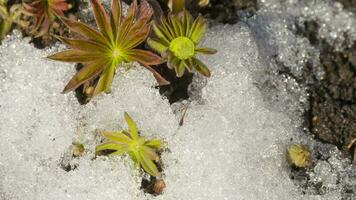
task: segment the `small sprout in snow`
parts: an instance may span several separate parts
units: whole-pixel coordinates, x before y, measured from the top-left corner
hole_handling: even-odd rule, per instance
[[[73,142],[72,145],[73,156],[76,157],[78,157],[82,155],[83,154],[85,149],[83,144],[77,142]]]
[[[108,16],[103,7],[98,0],[90,0],[90,1],[99,31],[92,28],[83,23],[62,18],[63,21],[69,29],[83,36],[83,39],[71,39],[60,37],[59,39],[73,49],[57,53],[48,57],[51,59],[66,62],[82,63],[84,66],[69,82],[63,91],[65,93],[73,90],[83,84],[100,76],[99,80],[92,94],[96,95],[104,91],[109,94],[111,84],[114,76],[116,67],[123,62],[137,61],[152,72],[154,73],[155,77],[159,76],[154,70],[148,66],[162,63],[162,59],[158,56],[151,52],[134,48],[145,40],[150,31],[151,24],[150,20],[153,13],[152,9],[146,1],[142,1],[139,11],[137,8],[137,4],[136,0],[132,3],[125,18],[122,17],[121,4],[121,0],[112,0],[111,5],[111,11]]]
[[[108,141],[97,146],[96,148],[96,152],[99,153],[104,150],[109,150],[114,151],[109,155],[122,155],[127,153],[134,162],[143,168],[145,172],[155,177],[160,177],[160,174],[154,162],[159,162],[159,157],[156,151],[162,147],[162,141],[154,139],[152,140],[147,140],[143,137],[140,137],[137,129],[135,124],[129,115],[125,112],[124,116],[129,128],[129,131],[124,130],[121,132],[102,132],[103,137],[105,137]]]
[[[64,16],[64,12],[70,9],[71,7],[70,5],[66,3],[66,0],[32,0],[29,2],[25,2],[23,5],[27,13],[35,18],[35,26],[34,31],[37,32],[36,36],[38,37],[42,36],[47,33],[53,22],[56,18],[57,16],[61,17]]]
[[[309,151],[305,146],[298,144],[291,144],[287,149],[286,159],[291,166],[297,166],[295,167],[305,168],[311,166],[311,156]]]
[[[192,72],[194,68],[201,74],[210,78],[210,71],[200,60],[196,58],[196,53],[207,54],[215,54],[217,51],[211,48],[201,48],[197,46],[200,41],[203,37],[207,28],[207,22],[201,15],[193,21],[191,15],[186,11],[184,11],[176,15],[170,15],[166,18],[161,18],[160,24],[154,24],[154,31],[157,38],[149,38],[148,41],[149,46],[161,54],[163,57],[169,59],[167,64],[170,69],[175,69],[177,77],[182,77],[186,69],[190,72]]]

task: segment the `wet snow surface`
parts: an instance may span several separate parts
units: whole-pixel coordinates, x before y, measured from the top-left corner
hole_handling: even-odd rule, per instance
[[[232,26],[216,25],[209,30],[204,45],[219,49],[218,55],[202,58],[212,71],[212,77],[208,80],[197,75],[190,88],[191,100],[169,105],[168,100],[162,98],[154,87],[155,83],[149,72],[140,67],[118,70],[112,86],[112,94],[101,95],[85,106],[79,105],[73,93],[65,95],[59,93],[75,71],[72,65],[49,61],[43,57],[64,47],[60,46],[45,50],[38,50],[15,33],[0,46],[0,134],[0,200],[41,200],[54,199],[59,200],[162,199],[166,200],[269,199],[328,199],[355,198],[351,195],[345,197],[345,187],[355,188],[355,167],[350,165],[348,160],[342,159],[338,150],[334,146],[317,143],[303,131],[301,114],[307,103],[306,88],[289,76],[279,74],[280,62],[296,77],[301,76],[303,64],[313,62],[315,75],[322,79],[323,73],[318,67],[318,51],[311,46],[306,39],[295,35],[295,24],[311,17],[326,23],[319,37],[329,38],[336,46],[344,33],[355,39],[355,17],[351,14],[341,10],[339,5],[319,0],[281,3],[274,1],[261,2],[260,9],[255,16]],[[167,187],[163,195],[154,197],[140,190],[141,175],[132,169],[129,159],[120,157],[114,158],[101,157],[94,159],[94,148],[100,141],[99,130],[115,130],[126,126],[122,117],[125,110],[131,115],[144,135],[148,137],[161,137],[168,143],[169,151],[163,153],[164,173]],[[289,177],[289,170],[284,158],[285,149],[291,139],[329,153],[323,161],[316,161],[315,169],[309,173],[314,182],[322,185],[324,192],[318,194],[311,191],[300,188]],[[84,143],[86,150],[84,156],[77,158],[69,158],[68,151],[73,141]],[[184,104],[188,106],[183,126],[179,127],[180,110]],[[68,172],[63,169],[62,165],[70,165],[74,169]]]

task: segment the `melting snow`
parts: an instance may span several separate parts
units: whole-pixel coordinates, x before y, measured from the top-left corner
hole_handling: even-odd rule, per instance
[[[309,59],[317,63],[318,52],[303,38],[296,37],[288,27],[292,15],[287,11],[274,12],[285,5],[275,1],[267,3],[262,2],[262,9],[252,18],[233,26],[217,25],[210,30],[203,45],[214,47],[220,52],[216,55],[202,58],[212,71],[212,77],[207,80],[199,75],[195,78],[190,90],[191,96],[189,101],[176,103],[171,107],[166,99],[162,98],[154,87],[155,83],[149,72],[136,65],[129,69],[119,69],[114,80],[111,94],[99,96],[84,106],[79,105],[73,93],[65,95],[59,93],[74,71],[73,65],[45,60],[45,56],[64,47],[60,46],[45,51],[36,49],[25,41],[16,32],[0,46],[0,94],[0,177],[0,199],[13,200],[38,200],[57,199],[61,200],[102,199],[159,199],[170,200],[183,199],[187,200],[212,199],[301,199],[301,193],[289,177],[287,165],[284,158],[284,152],[291,138],[303,141],[301,126],[302,120],[300,114],[306,103],[306,94],[304,86],[297,84],[293,79],[274,75],[266,76],[266,72],[276,71],[278,67],[271,59],[274,55],[297,76],[301,73],[300,67]],[[156,197],[143,193],[140,189],[140,175],[133,171],[127,158],[110,158],[102,157],[95,159],[93,150],[98,142],[98,130],[115,130],[125,125],[122,117],[124,110],[128,112],[138,124],[143,133],[149,137],[162,137],[167,141],[170,151],[163,154],[164,170],[167,187],[163,195]],[[83,157],[66,160],[66,153],[74,140],[84,143],[86,150]],[[329,163],[318,163],[316,178],[326,178],[325,182],[331,185],[337,184],[326,168],[330,168]],[[183,104],[189,105],[183,126],[178,126],[179,110]],[[339,199],[338,193],[331,193],[326,196],[303,196],[307,198],[320,198]],[[61,168],[64,161],[77,168],[68,172]],[[293,15],[317,16],[307,11],[302,13],[303,5],[299,4],[299,13]],[[322,6],[326,10],[333,8],[318,1],[312,6]],[[322,77],[322,72],[315,68],[316,73]],[[351,17],[344,18],[352,20],[344,23],[354,23]],[[340,11],[341,19],[347,15]]]

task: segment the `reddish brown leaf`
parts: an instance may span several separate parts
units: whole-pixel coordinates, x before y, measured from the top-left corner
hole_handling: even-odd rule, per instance
[[[102,34],[108,38],[110,40],[114,39],[113,38],[112,31],[110,24],[110,21],[108,16],[103,7],[98,1],[99,0],[90,0],[96,22]]]
[[[99,55],[94,53],[95,52],[88,52],[77,50],[69,49],[71,50],[66,50],[52,55],[47,57],[48,58],[54,60],[56,60],[66,62],[78,62],[80,63],[94,61],[101,58],[100,53]]]
[[[201,47],[203,48],[199,48],[195,49],[196,52],[204,54],[216,54],[217,52],[217,50],[212,48],[211,48]]]
[[[130,49],[126,54],[128,58],[128,61],[136,61],[143,64],[148,65],[156,65],[160,64],[164,62],[159,56],[149,51],[142,50],[138,49]]]
[[[105,60],[100,60],[102,61],[93,62],[85,64],[83,68],[77,72],[77,74],[70,80],[66,86],[63,91],[63,93],[66,93],[76,89],[78,87],[84,83],[93,79],[99,75],[102,72],[106,65],[107,61]]]
[[[119,27],[121,21],[122,11],[121,0],[112,0],[111,3],[111,17],[114,23],[114,27],[112,27],[113,31],[115,26],[115,31],[117,27]]]
[[[57,37],[57,39],[58,39],[67,45],[74,49],[85,51],[91,51],[100,53],[104,53],[109,51],[110,49],[106,46],[100,43],[93,41],[89,40],[73,39],[61,37]]]
[[[105,45],[107,42],[107,41],[99,32],[83,23],[75,21],[65,18],[61,18],[64,23],[65,23],[67,27],[69,27],[72,31],[77,33],[88,39],[101,43]]]

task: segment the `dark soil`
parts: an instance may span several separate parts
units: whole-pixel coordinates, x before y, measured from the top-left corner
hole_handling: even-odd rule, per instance
[[[342,52],[337,51],[324,40],[317,37],[319,27],[317,22],[313,21],[309,21],[305,23],[303,28],[298,33],[308,38],[311,44],[320,50],[320,62],[325,72],[325,76],[323,80],[318,80],[314,79],[314,84],[310,85],[310,106],[307,119],[311,132],[319,139],[324,142],[334,144],[343,150],[356,136],[356,43],[354,43],[349,47],[345,48]],[[345,46],[350,46],[349,44],[345,44]]]
[[[356,12],[356,0],[335,0],[341,3],[342,5],[343,3],[344,8],[347,10],[354,12]]]

